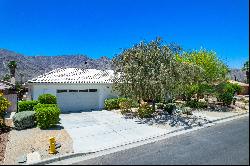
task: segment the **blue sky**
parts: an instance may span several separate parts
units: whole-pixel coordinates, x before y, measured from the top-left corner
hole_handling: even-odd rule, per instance
[[[28,55],[50,55],[73,54],[85,54],[93,58],[98,58],[102,56],[112,57],[121,52],[121,48],[127,48],[142,40],[149,41],[160,35],[166,43],[175,42],[181,45],[184,49],[188,50],[204,48],[214,50],[222,60],[232,68],[240,68],[249,56],[249,4],[248,0],[70,0],[66,1],[60,0],[0,0],[0,48],[4,48]]]

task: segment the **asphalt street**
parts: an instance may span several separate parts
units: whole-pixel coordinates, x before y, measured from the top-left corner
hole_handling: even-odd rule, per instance
[[[75,163],[74,164],[88,165],[92,164],[97,165],[154,165],[163,165],[161,164],[170,165],[184,164],[191,165],[193,164],[198,165],[206,164],[211,165],[221,164],[226,165],[249,165],[249,117],[245,117],[239,119],[222,123],[203,129],[172,137],[156,142],[110,154]]]

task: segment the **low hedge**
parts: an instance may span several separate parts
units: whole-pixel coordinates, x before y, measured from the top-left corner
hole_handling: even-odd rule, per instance
[[[18,112],[29,111],[33,111],[34,109],[34,105],[35,107],[38,103],[38,101],[34,100],[29,100],[25,101],[19,101],[18,104]]]
[[[42,107],[35,109],[37,123],[38,127],[42,129],[46,129],[54,126],[59,123],[60,118],[59,117],[60,113],[60,109],[57,107],[53,107],[53,106],[51,107]]]
[[[38,98],[39,103],[44,104],[57,104],[57,101],[56,96],[55,96],[51,94],[42,94],[44,95],[40,95]]]
[[[35,112],[33,111],[23,111],[25,112],[20,112],[16,113],[13,117],[13,121],[14,127],[18,130],[20,130],[33,127],[35,126]]]

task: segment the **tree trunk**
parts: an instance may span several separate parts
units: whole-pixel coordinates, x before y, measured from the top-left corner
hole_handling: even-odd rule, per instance
[[[15,68],[10,68],[10,73],[11,77],[15,77]]]
[[[155,99],[152,100],[152,105],[153,111],[157,110],[155,108]]]

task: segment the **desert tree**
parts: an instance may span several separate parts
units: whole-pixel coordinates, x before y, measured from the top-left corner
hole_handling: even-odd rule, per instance
[[[158,38],[148,43],[143,41],[135,45],[131,48],[123,50],[121,54],[117,55],[113,60],[114,70],[114,90],[119,92],[121,96],[129,97],[134,99],[151,100],[153,104],[153,108],[155,109],[155,101],[165,100],[167,94],[171,95],[178,93],[183,85],[188,83],[193,82],[195,76],[194,71],[196,66],[192,64],[187,64],[180,62],[175,59],[175,54],[168,45],[163,45],[162,38]]]
[[[247,82],[248,84],[249,82],[249,61],[246,61],[244,64],[243,69],[242,67],[242,71],[245,71],[246,72]]]
[[[219,59],[214,51],[208,51],[205,49],[200,49],[202,50],[194,51],[184,52],[180,55],[176,56],[178,61],[184,62],[190,64],[192,64],[199,67],[194,71],[196,76],[195,75],[195,79],[192,84],[186,86],[184,90],[182,91],[187,93],[190,99],[191,95],[195,93],[197,94],[197,99],[198,99],[205,94],[208,94],[213,92],[212,86],[214,83],[218,83],[227,80],[226,75],[228,74],[229,70],[227,66]],[[199,68],[202,70],[197,70]]]

